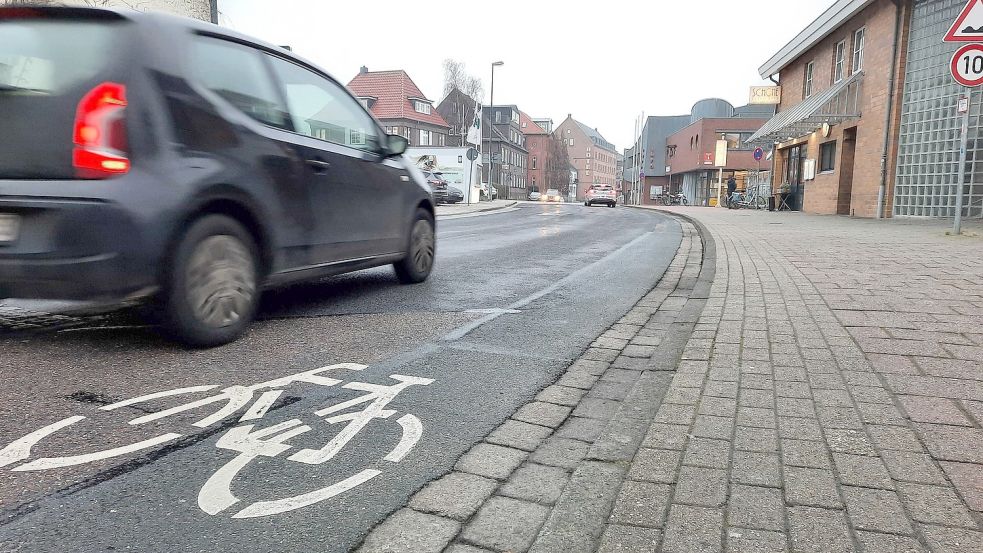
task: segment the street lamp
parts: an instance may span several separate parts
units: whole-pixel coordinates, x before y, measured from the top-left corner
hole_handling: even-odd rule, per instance
[[[489,172],[488,189],[487,193],[489,201],[493,199],[492,190],[493,184],[494,158],[495,154],[492,147],[494,136],[495,115],[494,96],[494,80],[495,68],[504,65],[504,61],[496,61],[491,64],[491,81],[490,104],[491,114],[489,118],[491,127],[489,129]]]

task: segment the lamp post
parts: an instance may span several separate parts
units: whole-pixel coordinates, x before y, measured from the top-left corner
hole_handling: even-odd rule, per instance
[[[489,118],[490,123],[489,134],[489,169],[488,190],[487,194],[489,202],[493,199],[492,190],[494,183],[493,174],[494,176],[494,159],[495,153],[492,147],[494,136],[495,115],[494,96],[494,80],[495,68],[504,65],[504,61],[496,61],[491,64],[491,80],[490,103],[490,108],[491,114]]]

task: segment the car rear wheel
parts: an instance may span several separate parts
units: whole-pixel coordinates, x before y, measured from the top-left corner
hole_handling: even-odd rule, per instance
[[[248,329],[256,313],[259,297],[260,265],[255,242],[247,230],[232,218],[221,215],[208,215],[195,221],[177,245],[172,261],[172,268],[162,298],[162,313],[165,330],[182,343],[195,347],[214,347],[234,341]]]
[[[434,266],[436,245],[434,220],[428,211],[419,208],[410,229],[409,243],[406,257],[393,265],[399,281],[404,284],[414,284],[424,282],[429,276]]]
[[[608,206],[608,207],[613,208],[617,207],[615,203],[610,203]]]

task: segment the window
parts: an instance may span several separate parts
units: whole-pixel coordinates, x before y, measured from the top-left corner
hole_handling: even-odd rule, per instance
[[[836,145],[836,141],[832,141],[821,144],[820,149],[820,165],[819,172],[833,172],[835,167]]]
[[[419,144],[417,145],[424,146],[432,146],[432,135],[431,131],[421,129],[419,132]]]
[[[804,83],[804,98],[809,98],[813,93],[813,82],[815,62],[809,62],[805,68]]]
[[[268,56],[279,79],[283,84],[294,128],[298,133],[334,143],[368,151],[378,151],[378,129],[372,119],[365,111],[341,86],[320,75],[280,58]]]
[[[500,111],[496,111],[495,114],[495,123],[498,124],[502,123],[502,114]]]
[[[438,140],[438,146],[445,146],[445,135],[441,134],[437,134]]]
[[[426,114],[431,114],[431,105],[428,103],[423,101],[415,100],[414,103],[414,108],[416,112]]]
[[[720,134],[720,138],[727,141],[729,150],[746,150],[751,149],[746,145],[746,141],[754,134],[750,132],[736,132],[738,131],[728,132],[725,131]]]
[[[533,156],[532,159],[532,164],[531,168],[534,170],[538,169],[537,168],[537,156]]]
[[[527,122],[522,122],[521,127],[523,128],[527,128]]]
[[[358,100],[359,102],[363,107],[363,108],[368,109],[369,107],[368,103],[368,99],[363,98]]]
[[[261,53],[250,48],[218,39],[206,37],[200,37],[196,40],[191,57],[191,71],[196,81],[221,97],[250,117],[261,123],[280,128],[289,129],[289,118],[287,107],[283,105],[271,76],[264,65]]]
[[[515,122],[519,121],[519,116],[518,112],[513,110],[512,112],[511,110],[511,119],[514,123]]]
[[[845,72],[845,60],[846,42],[841,40],[835,47],[834,61],[833,84],[838,83],[843,80]]]
[[[852,73],[857,73],[863,69],[863,59],[865,43],[865,28],[861,28],[854,33],[854,45],[853,56]]]
[[[572,147],[574,146],[574,140],[575,139],[571,138],[569,140],[569,146]]]

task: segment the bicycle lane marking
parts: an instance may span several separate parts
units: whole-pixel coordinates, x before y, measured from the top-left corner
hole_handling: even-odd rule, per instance
[[[321,374],[341,370],[362,371],[366,365],[343,363],[300,373],[248,386],[229,386],[213,396],[194,400],[131,420],[128,424],[136,426],[224,402],[214,413],[191,424],[198,428],[208,428],[244,411],[236,423],[259,421],[265,417],[289,385],[302,384],[343,388],[363,395],[313,411],[317,421],[307,424],[296,418],[259,428],[257,423],[246,424],[229,429],[217,441],[215,448],[239,453],[208,478],[199,491],[198,504],[202,511],[210,515],[222,513],[241,501],[231,490],[236,476],[258,457],[275,458],[294,448],[288,441],[314,430],[341,425],[341,429],[321,449],[303,449],[285,458],[289,462],[315,466],[329,462],[375,419],[390,419],[397,411],[386,408],[402,391],[414,386],[429,386],[435,380],[396,374],[388,376],[397,383],[386,385],[354,381],[347,382]],[[362,470],[338,481],[306,493],[254,502],[231,515],[235,519],[272,516],[312,505],[344,493],[382,474],[382,470],[372,468]],[[12,468],[12,472],[44,471],[86,464],[154,448],[184,436],[174,431],[134,443],[85,454],[40,458]],[[34,431],[0,449],[0,468],[30,459],[34,447],[52,435],[85,420],[86,416],[72,416]],[[397,420],[401,434],[398,442],[381,461],[398,464],[412,451],[423,435],[423,424],[415,415],[407,413]],[[210,391],[219,386],[207,385],[155,392],[102,407],[98,411],[112,412],[141,403]]]

